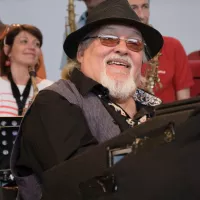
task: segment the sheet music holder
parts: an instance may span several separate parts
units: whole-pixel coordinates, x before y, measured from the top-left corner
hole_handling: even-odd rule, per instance
[[[148,189],[155,177],[164,181],[166,177],[165,174],[173,171],[171,167],[165,167],[170,166],[179,161],[179,155],[182,155],[182,151],[187,151],[184,155],[186,160],[194,157],[188,157],[187,153],[192,154],[189,150],[193,149],[192,145],[196,146],[195,139],[187,146],[188,143],[185,144],[188,148],[179,148],[179,144],[188,139],[191,134],[196,136],[195,131],[189,132],[191,124],[195,126],[198,125],[199,116],[196,118],[191,120],[190,116],[200,108],[200,98],[193,98],[186,100],[178,101],[173,103],[161,105],[155,108],[155,117],[154,117],[146,122],[132,128],[128,129],[119,135],[84,152],[74,158],[67,160],[61,164],[44,172],[42,176],[46,194],[53,199],[57,198],[58,190],[62,192],[63,196],[70,196],[72,200],[78,198],[80,190],[82,195],[86,199],[93,197],[93,199],[99,199],[94,195],[99,194],[98,186],[101,180],[97,179],[100,175],[106,177],[113,174],[116,176],[118,190],[117,194],[105,196],[105,199],[113,198],[122,199],[131,199],[137,192],[137,199],[148,199],[148,196],[153,192],[150,188],[147,196],[145,192],[142,198],[138,195],[142,195],[141,188]],[[171,121],[175,123],[176,129],[171,125],[171,135],[174,136],[173,132],[175,131],[175,140],[172,136],[171,142],[166,139],[165,131]],[[141,143],[141,148],[135,140],[137,138],[145,139],[146,136],[147,140]],[[156,196],[160,181],[157,181],[154,190],[154,197]],[[173,180],[173,176],[167,180],[167,188],[171,188],[171,179]],[[180,122],[185,124],[186,132],[179,126]],[[188,173],[191,172],[193,178],[196,174],[191,171],[193,170],[188,170]],[[128,147],[131,145],[135,146],[132,151]],[[58,186],[51,183],[58,183],[56,182],[63,183]],[[175,172],[179,171],[179,167],[175,166]],[[196,164],[198,153],[193,161]],[[158,170],[154,170],[157,166],[161,166]],[[179,162],[182,165],[184,170],[184,162]],[[137,190],[133,190],[134,186],[139,188]],[[172,189],[172,190],[176,189],[175,184]],[[176,159],[171,158],[172,154]],[[160,174],[164,178],[160,179]],[[177,194],[182,194],[179,190]],[[167,163],[168,165],[164,165],[163,162]],[[121,160],[122,156],[127,157],[122,159]],[[144,180],[142,181],[136,181],[134,180]],[[101,191],[105,191],[104,187]],[[151,168],[148,167],[151,163]],[[159,172],[161,168],[162,173]],[[117,163],[115,166],[115,160]],[[102,185],[105,186],[104,182]],[[176,151],[178,149],[181,151]]]
[[[19,128],[22,118],[23,117],[0,117],[0,182],[3,187],[4,184],[8,184],[8,183],[13,181],[13,177],[10,170],[10,158],[14,142],[16,137],[18,133]]]
[[[196,110],[200,109],[200,96],[196,96],[198,97],[195,97],[183,100],[176,101],[171,103],[163,104],[160,105],[155,107],[155,116],[157,119],[161,118],[164,120],[174,121],[176,125],[178,125],[188,119],[195,111]]]
[[[128,133],[130,135],[129,136],[141,138],[150,137],[152,138],[157,137],[157,133],[152,132],[151,130],[161,129],[164,125],[168,125],[171,132],[172,131],[175,137],[175,128],[177,128],[180,124],[185,122],[191,116],[200,113],[200,96],[196,97],[183,100],[176,101],[171,103],[163,104],[160,105],[155,107],[155,112],[154,114],[155,116],[144,123],[134,127],[133,129],[129,129],[124,132],[124,134]],[[127,150],[130,152],[128,147],[124,145],[131,145],[128,141],[128,137],[124,137],[126,138],[124,141],[121,137],[121,139],[116,141],[113,138],[113,143],[110,142],[109,148],[110,146],[110,148],[108,152],[110,153],[122,151]],[[113,156],[114,160],[118,156],[123,154],[118,154],[116,153],[115,157]],[[110,156],[109,158],[109,163],[111,162]],[[161,132],[161,136],[163,134],[162,130]],[[119,147],[124,147],[120,149],[119,148]]]

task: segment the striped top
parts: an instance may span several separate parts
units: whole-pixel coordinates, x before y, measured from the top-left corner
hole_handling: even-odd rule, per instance
[[[18,116],[18,107],[15,99],[13,96],[11,88],[11,85],[9,81],[5,80],[0,77],[0,116],[9,116],[13,117]],[[53,82],[49,80],[45,79],[38,84],[37,85],[38,89],[41,90],[46,87],[52,84]],[[33,96],[33,89],[31,86],[31,90],[28,98],[26,102],[25,108],[27,108],[29,104],[29,102]],[[20,94],[22,94],[25,88],[25,85],[17,85],[20,92]]]

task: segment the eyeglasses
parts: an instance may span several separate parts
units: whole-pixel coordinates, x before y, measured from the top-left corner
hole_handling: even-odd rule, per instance
[[[141,51],[144,47],[146,45],[142,40],[138,39],[130,38],[131,39],[120,39],[119,37],[110,35],[97,35],[99,36],[86,37],[83,41],[90,39],[97,38],[99,38],[102,45],[110,47],[114,47],[118,45],[119,44],[121,40],[125,41],[126,43],[127,48],[132,51],[137,52]]]

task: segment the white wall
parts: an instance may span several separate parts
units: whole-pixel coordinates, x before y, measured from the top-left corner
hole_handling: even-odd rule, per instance
[[[60,75],[60,65],[62,54],[62,48],[66,17],[67,15],[67,8],[68,0],[0,0],[0,17],[4,23],[27,23],[32,24],[40,28],[44,36],[44,44],[42,48],[44,55],[48,79],[55,80],[59,79]],[[156,28],[164,35],[173,36],[179,39],[185,47],[187,53],[195,50],[200,49],[200,28],[197,21],[200,19],[200,14],[199,10],[200,6],[200,0],[151,0],[151,24]],[[77,17],[86,9],[83,2],[75,1]]]
[[[184,46],[187,53],[200,49],[200,26],[199,22],[200,16],[200,0],[150,0],[151,4],[150,3],[151,9],[151,19],[150,21],[155,28],[157,29],[164,35],[172,36],[177,38],[181,41]]]

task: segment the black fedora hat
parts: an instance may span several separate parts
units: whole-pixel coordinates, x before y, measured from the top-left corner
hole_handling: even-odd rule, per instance
[[[99,4],[99,5],[92,9],[87,18],[86,25],[74,32],[68,35],[64,43],[63,47],[66,54],[69,58],[74,59],[76,58],[77,50],[80,43],[87,34],[92,31],[103,25],[112,24],[121,24],[125,25],[132,26],[140,31],[147,46],[146,50],[148,51],[148,59],[152,58],[159,52],[162,47],[163,43],[163,39],[161,34],[155,29],[141,22],[139,18],[136,14],[132,9],[127,0],[106,0]]]

